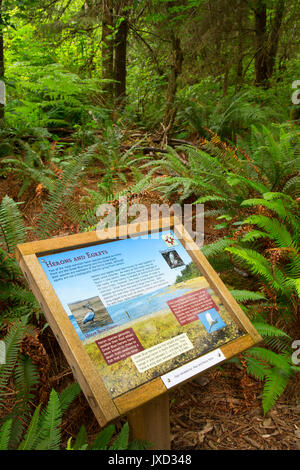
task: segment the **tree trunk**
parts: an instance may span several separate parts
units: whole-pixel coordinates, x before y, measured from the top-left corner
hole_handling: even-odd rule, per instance
[[[266,5],[259,0],[256,4],[256,7],[254,12],[255,18],[255,49],[256,53],[255,60],[255,81],[256,85],[261,86],[267,85],[268,77],[267,54],[267,10]]]
[[[237,40],[238,43],[237,48],[237,55],[236,78],[236,91],[238,91],[242,85],[243,81],[243,63],[244,53],[243,49],[244,43],[243,39],[244,17],[246,14],[245,8],[243,0],[240,0],[238,5],[239,9],[238,13],[237,26],[238,33]]]
[[[116,36],[115,45],[115,55],[114,78],[116,80],[115,87],[115,99],[120,103],[124,103],[126,96],[126,77],[127,47],[128,25],[128,20],[126,16],[120,23]]]
[[[172,50],[173,60],[170,71],[168,83],[167,100],[164,119],[163,123],[165,128],[165,134],[167,134],[171,128],[175,120],[177,109],[175,105],[175,101],[177,88],[177,77],[181,74],[182,70],[182,66],[184,58],[183,53],[181,47],[180,38],[175,37],[173,33],[171,38],[172,44]]]
[[[2,9],[2,0],[0,0],[0,81],[4,81],[5,68],[4,65],[4,45],[3,32],[3,28]],[[4,120],[4,104],[0,103],[0,120]]]
[[[268,60],[268,78],[270,79],[273,75],[276,58],[278,50],[278,46],[280,37],[280,31],[283,19],[285,8],[285,0],[278,0],[276,7],[275,14],[270,35],[269,41]]]
[[[113,81],[114,76],[113,69],[114,46],[113,37],[113,26],[114,22],[113,9],[113,0],[102,0],[102,78],[106,80],[112,80],[104,84],[104,90],[109,101],[111,101],[113,94]]]
[[[277,54],[280,35],[280,31],[283,19],[286,0],[278,0],[276,6],[273,20],[271,25],[269,35],[267,32],[267,8],[265,4],[258,1],[255,10],[255,48],[256,52],[255,63],[255,75],[256,73],[255,83],[259,86],[269,87],[269,81],[273,74]]]

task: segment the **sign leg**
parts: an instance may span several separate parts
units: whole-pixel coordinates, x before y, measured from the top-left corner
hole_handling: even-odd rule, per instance
[[[142,406],[130,412],[128,416],[128,420],[130,428],[130,436],[131,440],[144,440],[152,444],[151,449],[158,450],[170,450],[170,430],[169,407],[169,397],[167,392]]]

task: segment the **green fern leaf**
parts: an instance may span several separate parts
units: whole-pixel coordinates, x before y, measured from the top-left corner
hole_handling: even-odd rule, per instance
[[[232,242],[232,240],[228,238],[221,238],[215,242],[203,246],[201,250],[202,250],[202,252],[207,258],[214,257],[223,252],[228,247],[229,247]]]
[[[108,425],[98,434],[93,442],[89,447],[89,450],[107,450],[107,447],[112,437],[115,430],[115,426],[113,425]]]
[[[261,336],[266,337],[282,337],[291,338],[286,333],[279,329],[273,326],[266,323],[258,322],[253,322],[253,325]]]
[[[112,446],[109,447],[109,450],[125,450],[128,448],[129,432],[129,425],[127,421],[122,428],[122,429],[114,441],[112,445]]]
[[[279,368],[275,367],[267,372],[266,377],[266,381],[264,387],[262,400],[263,408],[265,415],[269,411],[276,401],[281,395],[285,389],[287,385],[290,378],[290,374]]]
[[[0,366],[0,405],[3,401],[4,397],[4,388],[11,375],[16,363],[20,344],[25,334],[25,330],[27,321],[27,317],[23,317],[23,318],[15,323],[10,330],[8,334],[4,339],[6,347],[6,363],[1,365]]]
[[[81,427],[78,434],[77,434],[75,442],[73,446],[74,451],[75,450],[78,450],[82,448],[86,443],[87,439],[87,435],[85,426],[81,426]]]
[[[74,382],[69,386],[62,391],[59,395],[60,404],[61,412],[64,413],[70,405],[81,392],[81,388],[77,382]]]
[[[10,419],[6,420],[0,429],[0,450],[8,450],[9,448],[9,443],[11,434],[12,420],[13,419]]]
[[[285,219],[287,215],[286,209],[285,208],[281,201],[261,199],[257,198],[259,199],[249,199],[242,202],[241,206],[244,206],[248,207],[261,205],[274,212],[282,219]]]
[[[18,448],[20,450],[30,450],[34,448],[36,442],[39,438],[39,426],[38,428],[40,417],[40,409],[41,405],[38,405],[38,406],[35,410],[31,420],[30,424],[23,440],[20,444]]]
[[[268,368],[258,360],[249,356],[246,357],[247,364],[247,368],[246,370],[249,375],[253,376],[256,380],[263,381],[268,371]]]
[[[281,223],[276,219],[272,219],[268,217],[260,215],[253,215],[249,217],[243,222],[246,224],[250,224],[257,225],[268,233],[269,237],[275,241],[278,247],[288,247],[295,248],[295,243],[291,235],[287,229],[286,226]]]
[[[59,397],[56,391],[53,388],[50,394],[48,405],[46,409],[41,416],[40,433],[39,439],[34,448],[37,450],[59,450],[60,444],[60,440],[61,436],[60,429],[62,415]]]
[[[0,206],[0,243],[4,243],[8,252],[12,254],[17,244],[25,241],[26,235],[26,231],[25,226],[22,219],[21,213],[18,207],[19,203],[17,203],[7,195],[2,199]]]
[[[289,374],[291,373],[291,369],[290,365],[284,356],[274,353],[274,352],[264,348],[258,347],[252,347],[248,352],[248,354],[255,357],[261,361],[263,361],[266,363],[281,369],[285,371]]]
[[[237,302],[245,303],[246,302],[250,301],[254,301],[265,300],[266,299],[264,295],[258,292],[256,292],[245,290],[230,290],[231,295],[232,295]]]

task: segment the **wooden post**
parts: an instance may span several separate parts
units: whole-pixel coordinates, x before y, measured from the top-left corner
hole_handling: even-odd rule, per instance
[[[170,450],[170,430],[169,407],[169,396],[167,392],[142,406],[134,410],[128,414],[128,420],[130,428],[130,436],[131,440],[135,439],[144,440],[152,444],[151,449],[158,450]]]

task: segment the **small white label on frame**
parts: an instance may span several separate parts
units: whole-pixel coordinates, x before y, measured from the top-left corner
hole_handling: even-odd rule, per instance
[[[170,388],[184,381],[221,362],[225,360],[226,358],[222,352],[221,349],[217,349],[198,358],[168,373],[162,376],[161,377],[166,387]]]

